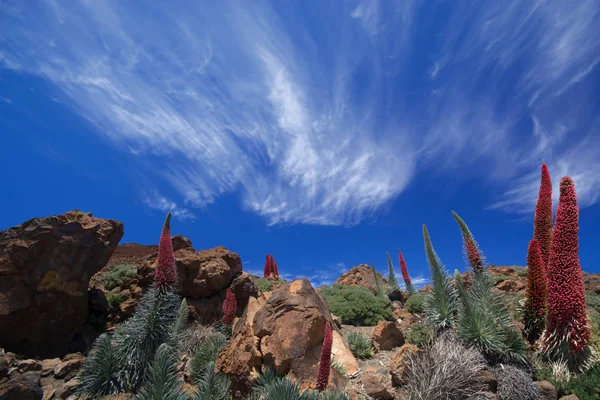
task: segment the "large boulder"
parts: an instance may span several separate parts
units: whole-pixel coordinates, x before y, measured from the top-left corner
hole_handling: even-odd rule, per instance
[[[352,268],[337,279],[336,284],[354,286],[361,286],[365,287],[375,294],[378,294],[378,290],[373,270],[368,264],[362,264]],[[385,290],[387,283],[387,281],[376,271],[382,289]]]
[[[392,384],[395,386],[401,386],[407,383],[405,375],[405,369],[407,362],[407,360],[415,354],[422,352],[419,348],[411,344],[406,343],[396,351],[390,362],[389,367],[390,373],[392,380]]]
[[[234,392],[246,393],[254,383],[260,372],[272,366],[280,376],[287,374],[293,379],[299,382],[303,388],[314,388],[315,384],[320,353],[326,322],[333,322],[328,306],[312,287],[307,279],[294,281],[272,292],[268,298],[262,296],[258,298],[250,297],[246,310],[234,327],[231,342],[220,352],[216,365],[216,369],[230,376]],[[357,371],[358,364],[342,341],[337,340],[335,350],[341,357],[333,356],[348,370]],[[331,387],[343,387],[346,380],[332,368],[330,382]]]
[[[21,353],[40,355],[48,355],[65,352],[74,335],[84,324],[88,311],[88,286],[91,277],[107,263],[123,234],[124,228],[121,222],[93,217],[91,213],[72,211],[62,215],[32,219],[20,225],[0,232],[0,327],[0,343],[6,348]]]
[[[379,321],[373,330],[372,338],[374,346],[377,351],[388,350],[401,346],[405,343],[405,337],[400,327],[396,322],[388,321]]]
[[[6,381],[0,385],[0,400],[37,400],[42,399],[43,395],[42,389],[40,386],[40,376],[39,372],[26,372],[26,373],[19,375],[12,379]]]

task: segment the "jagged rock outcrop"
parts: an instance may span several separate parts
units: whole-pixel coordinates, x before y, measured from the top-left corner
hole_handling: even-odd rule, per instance
[[[85,322],[88,312],[88,287],[91,276],[106,265],[124,232],[122,222],[92,217],[91,213],[71,211],[62,215],[32,219],[0,233],[0,327],[0,346],[21,353],[40,355],[58,354],[66,351],[75,334]]]
[[[333,321],[327,305],[312,287],[307,279],[294,281],[272,292],[268,298],[262,296],[258,298],[250,297],[247,308],[234,327],[232,339],[219,355],[216,365],[216,369],[231,377],[233,390],[245,394],[253,384],[261,371],[272,366],[279,375],[289,374],[291,378],[298,381],[303,388],[315,388],[317,369],[326,321]],[[342,340],[338,340],[333,349],[334,357],[349,371],[356,371],[358,364]],[[345,384],[345,378],[332,368],[329,386],[342,388]]]
[[[375,294],[377,294],[378,290],[373,269],[368,265],[362,264],[352,268],[348,271],[339,277],[335,283],[337,284],[353,286],[361,286],[365,287]],[[385,290],[388,282],[377,272],[378,279],[383,290]]]

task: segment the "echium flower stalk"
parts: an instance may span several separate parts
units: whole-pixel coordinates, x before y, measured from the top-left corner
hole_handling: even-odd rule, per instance
[[[546,323],[547,297],[547,291],[546,274],[543,260],[541,254],[538,239],[534,237],[529,244],[527,259],[527,269],[528,267],[527,281],[526,298],[524,310],[524,318],[525,332],[528,340],[532,343],[538,339],[543,331]]]
[[[270,279],[271,275],[272,275],[272,271],[271,256],[268,254],[266,254],[266,260],[265,264],[263,277],[266,279]]]
[[[175,266],[175,260],[170,230],[170,225],[171,213],[169,212],[164,223],[159,243],[158,259],[154,279],[154,286],[161,291],[173,286],[175,284],[177,276]]]
[[[281,279],[279,278],[278,269],[278,265],[273,260],[273,279],[277,280]]]
[[[321,351],[320,360],[318,371],[317,382],[316,387],[320,392],[326,389],[328,384],[330,372],[331,363],[331,359],[332,343],[333,339],[332,334],[330,323],[328,320],[326,323],[324,338]]]
[[[540,186],[534,219],[534,237],[538,240],[544,265],[546,269],[549,259],[551,242],[552,238],[552,222],[553,218],[552,213],[552,185],[548,169],[546,164],[542,164],[541,181]]]
[[[591,337],[591,333],[586,314],[586,301],[584,285],[578,252],[578,228],[579,212],[574,184],[571,178],[565,176],[560,183],[560,195],[550,249],[549,261],[546,269],[548,288],[548,311],[546,329],[542,338],[542,348],[551,359],[562,359],[568,362],[572,370],[576,369],[589,351],[587,345]]]
[[[395,275],[391,258],[389,254],[390,253],[386,253],[388,262],[388,276],[389,274],[388,281],[388,285],[392,290],[399,289],[399,286],[396,278]]]
[[[223,306],[223,312],[222,323],[225,325],[230,326],[232,323],[235,316],[236,311],[237,307],[237,303],[235,295],[231,289],[232,288],[228,288],[226,292],[226,297]]]
[[[403,254],[399,250],[399,261],[402,275],[409,295],[411,295],[415,293],[415,289],[411,282],[411,280]]]
[[[483,271],[485,261],[481,251],[478,246],[472,234],[467,225],[458,214],[453,211],[451,212],[459,225],[463,239],[464,247],[465,254],[468,261],[474,271]]]

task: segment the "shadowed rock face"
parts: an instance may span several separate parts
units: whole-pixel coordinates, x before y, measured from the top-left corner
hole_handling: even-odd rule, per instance
[[[51,355],[65,352],[74,335],[86,321],[88,306],[88,287],[91,276],[105,266],[124,233],[123,223],[117,221],[95,218],[89,213],[71,211],[62,215],[32,219],[0,233],[0,327],[0,346],[16,352],[39,355]]]

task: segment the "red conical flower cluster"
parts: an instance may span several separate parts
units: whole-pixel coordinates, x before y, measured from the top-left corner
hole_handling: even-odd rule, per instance
[[[404,259],[402,252],[399,251],[399,260],[401,271],[406,287],[407,291],[412,295],[415,291],[414,286],[412,285],[410,277],[405,260]]]
[[[237,307],[237,303],[235,295],[229,287],[226,292],[226,297],[223,306],[223,312],[222,323],[228,326],[232,323],[235,316],[236,311]]]
[[[550,249],[550,254],[547,269],[548,312],[546,329],[542,341],[544,349],[550,354],[559,351],[563,344],[568,344],[571,356],[584,351],[591,337],[591,332],[587,321],[585,295],[584,286],[578,253],[578,226],[579,212],[574,184],[571,178],[565,176],[560,183],[560,195]]]
[[[324,339],[323,341],[318,372],[316,388],[320,391],[325,390],[328,384],[330,372],[331,365],[331,361],[332,341],[333,341],[331,328],[329,320],[327,321],[325,329]]]
[[[154,286],[159,289],[163,290],[174,285],[177,277],[175,267],[175,260],[170,230],[170,223],[171,213],[168,213],[165,221],[163,227],[159,243],[158,259],[154,279]]]
[[[264,278],[271,280],[279,280],[278,267],[274,260],[273,256],[267,253],[266,257],[266,261],[264,269]]]
[[[533,238],[529,244],[527,260],[527,266],[528,270],[527,279],[526,300],[524,310],[524,318],[525,330],[528,340],[532,343],[538,339],[545,328],[546,318],[547,286],[545,269],[539,245],[538,238]]]
[[[534,236],[539,242],[542,257],[544,264],[544,268],[546,268],[549,261],[550,250],[552,237],[552,185],[548,169],[546,165],[542,164],[541,182],[538,197],[534,219]]]
[[[473,235],[464,221],[456,212],[452,211],[454,217],[459,225],[460,230],[463,237],[464,248],[465,254],[469,263],[472,267],[474,271],[483,271],[484,263],[484,259],[480,250],[475,240]]]

